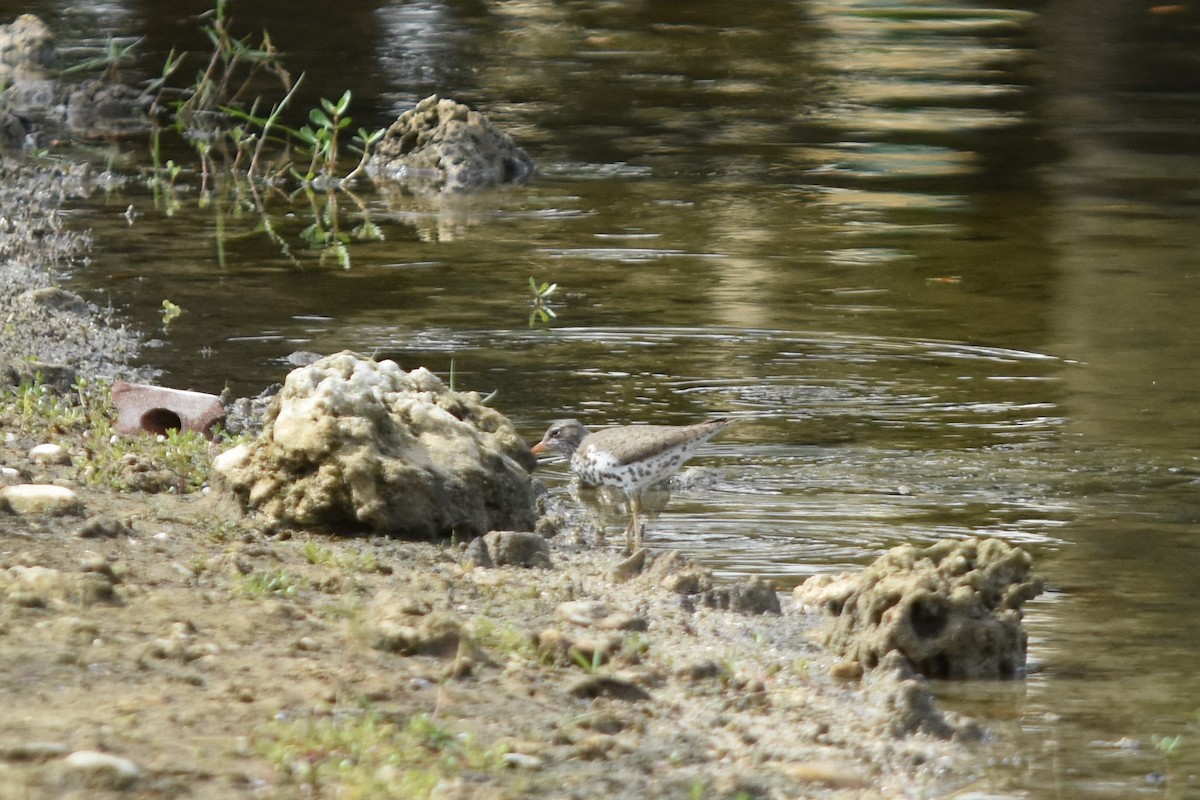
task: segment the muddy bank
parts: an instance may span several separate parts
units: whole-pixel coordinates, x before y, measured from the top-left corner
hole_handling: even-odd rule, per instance
[[[65,225],[61,209],[67,198],[87,196],[92,190],[92,169],[87,165],[61,161],[26,161],[0,152],[0,284],[0,317],[5,323],[4,335],[0,337],[0,368],[14,370],[23,378],[39,370],[29,362],[70,367],[69,372],[95,377],[134,377],[136,371],[127,366],[137,350],[139,335],[123,326],[114,312],[56,287],[60,280],[86,258],[90,242],[87,232]]]
[[[572,524],[573,500],[549,498],[550,539],[494,535],[467,546],[296,532],[258,523],[214,490],[177,495],[165,481],[149,492],[123,492],[86,482],[91,446],[69,432],[34,437],[11,410],[0,422],[4,484],[47,483],[75,491],[78,502],[55,514],[0,510],[0,751],[0,798],[394,796],[454,798],[924,797],[945,795],[973,780],[995,754],[979,726],[938,712],[924,683],[898,667],[840,679],[837,662],[819,645],[821,622],[760,582],[729,586],[670,552],[628,558]],[[86,378],[124,376],[138,339],[100,308],[54,290],[54,282],[86,255],[87,235],[64,228],[57,213],[64,196],[86,190],[86,175],[72,167],[1,162],[6,207],[0,307],[15,324],[3,343],[5,357],[68,364]],[[47,443],[60,446],[65,457],[45,458],[33,449]]]

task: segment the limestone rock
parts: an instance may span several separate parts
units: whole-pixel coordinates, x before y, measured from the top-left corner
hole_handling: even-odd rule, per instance
[[[22,14],[9,24],[0,25],[0,65],[9,66],[26,66],[47,67],[52,65],[55,54],[54,35],[40,18],[31,14]]]
[[[246,509],[258,510],[270,523],[289,526],[366,530],[381,534],[417,537],[477,536],[494,529],[530,530],[535,523],[530,473],[535,460],[507,417],[483,405],[478,394],[453,392],[424,367],[406,373],[392,361],[377,362],[343,351],[291,372],[268,411],[262,433],[250,446],[250,453],[220,460],[214,467],[214,483],[232,492]]]
[[[460,103],[433,95],[422,100],[393,123],[377,146],[368,164],[368,174],[375,178],[396,181],[420,190],[447,193],[469,192],[507,184],[524,183],[533,173],[536,167],[527,154],[481,114]]]
[[[1021,623],[1021,604],[1042,592],[1042,582],[1031,576],[1031,560],[1028,554],[997,539],[947,541],[925,548],[904,545],[888,551],[860,575],[814,576],[795,590],[795,598],[803,604],[820,607],[829,615],[825,641],[834,653],[871,671],[891,652],[900,652],[915,671],[928,678],[1022,678],[1028,640]]]

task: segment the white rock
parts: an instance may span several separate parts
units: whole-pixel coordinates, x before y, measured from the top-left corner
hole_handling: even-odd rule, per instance
[[[226,473],[243,467],[249,459],[251,452],[250,448],[247,444],[243,443],[221,453],[212,459],[211,470],[221,473]]]
[[[504,754],[503,758],[505,765],[533,770],[537,770],[541,769],[544,763],[543,759],[536,756],[514,752]]]
[[[45,484],[19,484],[0,489],[0,506],[18,515],[35,515],[62,516],[82,513],[82,503],[77,493],[67,487]]]
[[[34,462],[46,464],[67,465],[71,464],[71,458],[64,448],[56,444],[50,443],[44,443],[33,447],[29,452],[29,456]]]
[[[141,770],[134,762],[112,754],[90,750],[80,750],[72,753],[65,758],[63,763],[69,772],[77,776],[88,786],[94,788],[123,789],[131,786],[141,777]]]

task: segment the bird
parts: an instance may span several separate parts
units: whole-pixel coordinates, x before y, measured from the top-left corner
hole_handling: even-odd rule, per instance
[[[632,550],[635,543],[640,547],[643,539],[638,517],[642,510],[642,494],[645,489],[672,476],[699,447],[733,423],[734,418],[716,418],[688,426],[638,425],[613,427],[592,432],[575,418],[553,422],[541,440],[530,449],[538,457],[557,453],[567,458],[581,485],[586,488],[609,486],[622,490],[629,499],[630,520],[625,532],[627,549]]]

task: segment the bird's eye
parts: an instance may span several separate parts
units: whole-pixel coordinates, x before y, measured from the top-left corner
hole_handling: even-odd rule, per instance
[[[555,438],[559,437],[561,433],[561,429],[554,428],[550,432],[550,437]]]

